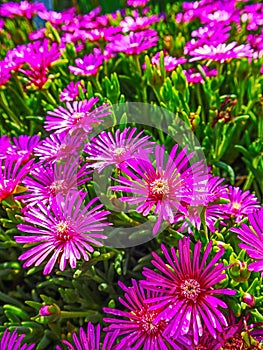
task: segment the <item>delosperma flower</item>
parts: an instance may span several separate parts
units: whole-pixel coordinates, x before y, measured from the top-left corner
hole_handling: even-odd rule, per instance
[[[74,101],[71,105],[70,101],[66,103],[66,108],[60,106],[53,111],[49,111],[45,121],[44,125],[47,131],[55,130],[56,133],[60,133],[64,131],[72,133],[78,129],[83,130],[83,132],[90,133],[95,123],[99,123],[103,120],[100,119],[110,114],[111,113],[110,109],[111,107],[107,104],[105,104],[92,110],[92,109],[98,101],[98,97],[93,97],[88,100],[80,101]]]
[[[263,240],[263,225],[262,221],[263,213],[263,208],[262,208],[248,215],[249,222],[249,226],[243,223],[240,227],[236,228],[231,228],[231,231],[237,233],[238,237],[241,241],[239,245],[241,249],[245,249],[247,253],[250,257],[256,261],[249,264],[248,269],[251,271],[261,272],[261,276],[263,277],[263,252],[262,248]]]
[[[66,340],[63,340],[63,344],[68,345],[67,350],[115,350],[114,342],[118,332],[118,330],[111,334],[108,333],[105,337],[102,343],[102,346],[100,346],[101,340],[101,327],[99,323],[96,327],[90,322],[87,324],[87,328],[86,332],[81,326],[78,334],[74,333],[72,337],[72,343]],[[61,350],[61,348],[57,346],[56,350]],[[130,350],[129,347],[125,349]]]
[[[60,96],[60,101],[63,102],[67,102],[74,101],[79,95],[79,89],[81,89],[85,94],[86,90],[83,86],[82,82],[80,81],[75,82],[77,83],[71,82],[61,91]]]
[[[31,3],[27,1],[21,1],[20,3],[14,2],[9,2],[5,4],[2,4],[0,8],[0,15],[3,17],[14,18],[15,16],[24,17],[31,19],[33,15],[37,13],[39,11],[46,11],[45,7],[43,3]]]
[[[186,147],[178,152],[178,145],[175,145],[170,153],[168,160],[165,165],[165,148],[157,145],[155,151],[156,167],[149,161],[137,160],[130,160],[128,163],[120,164],[120,168],[127,177],[121,176],[115,180],[121,184],[110,188],[116,191],[120,191],[133,194],[130,196],[123,196],[118,199],[125,201],[131,204],[138,204],[136,211],[147,217],[152,210],[158,217],[153,230],[154,235],[157,233],[163,220],[167,220],[170,224],[174,224],[174,216],[177,211],[181,213],[187,214],[186,205],[195,202],[195,195],[205,181],[205,170],[202,162],[196,163],[192,165],[187,165],[194,154],[187,154]]]
[[[115,316],[115,318],[107,317],[103,320],[109,324],[104,330],[110,332],[119,331],[118,336],[120,340],[116,346],[115,350],[120,350],[129,348],[133,349],[154,350],[167,350],[171,348],[175,350],[181,350],[183,346],[189,345],[186,338],[180,337],[176,339],[171,339],[164,334],[164,331],[168,324],[168,319],[163,319],[155,323],[154,320],[162,310],[162,306],[153,310],[149,307],[152,305],[146,302],[149,298],[153,299],[159,297],[161,293],[147,291],[134,280],[132,280],[132,287],[126,287],[123,283],[119,282],[119,286],[125,291],[124,298],[120,297],[119,300],[122,305],[129,310],[123,311],[118,309],[108,308],[103,309],[105,313]]]
[[[21,255],[18,260],[25,260],[23,267],[38,266],[48,259],[42,272],[49,275],[58,261],[60,271],[64,271],[68,262],[71,268],[75,268],[77,260],[82,258],[87,261],[89,260],[88,252],[94,252],[93,245],[98,246],[103,246],[101,240],[108,238],[101,233],[96,233],[103,231],[104,227],[110,224],[106,221],[108,212],[101,209],[103,205],[98,205],[92,209],[93,204],[97,201],[97,198],[92,199],[87,205],[83,206],[84,196],[84,192],[71,191],[65,196],[58,194],[51,202],[50,206],[46,207],[42,202],[38,202],[36,207],[28,207],[24,219],[26,223],[17,225],[19,230],[26,233],[26,235],[15,236],[16,243],[30,244],[34,245]]]
[[[119,165],[128,160],[135,159],[137,158],[147,160],[148,154],[152,152],[152,147],[153,143],[148,141],[150,137],[148,136],[142,136],[143,130],[136,135],[137,128],[125,128],[123,132],[118,129],[113,136],[112,133],[104,131],[95,138],[91,139],[91,141],[85,146],[84,150],[88,155],[87,160],[95,162],[89,165],[92,168],[97,169],[99,173],[107,166],[111,165],[119,167]]]
[[[156,31],[152,29],[142,31],[138,32],[132,32],[127,35],[116,35],[111,42],[107,47],[113,51],[126,53],[128,55],[138,55],[142,52],[152,47],[156,46],[158,39],[158,35]]]
[[[260,208],[259,202],[254,194],[252,194],[248,191],[243,192],[240,188],[236,187],[229,186],[223,197],[229,201],[229,203],[222,205],[222,211],[232,217],[234,217],[236,222],[240,222],[243,218]]]
[[[71,72],[76,75],[90,76],[94,76],[98,73],[99,69],[102,65],[104,60],[104,56],[100,49],[96,48],[89,55],[86,55],[82,58],[78,58],[74,61],[76,66],[71,66],[70,64],[69,68],[70,72]]]
[[[77,191],[79,186],[92,178],[87,176],[92,172],[86,170],[87,166],[85,165],[78,169],[79,163],[79,159],[77,158],[73,159],[69,158],[63,163],[52,163],[44,166],[40,165],[36,166],[24,180],[24,184],[27,188],[27,192],[21,196],[16,198],[20,200],[22,199],[29,204],[33,205],[40,201],[45,204],[51,202],[59,193],[64,195],[71,191]]]
[[[189,59],[189,63],[190,62],[201,60],[208,60],[210,59],[214,61],[218,61],[221,63],[225,62],[225,61],[237,58],[251,58],[253,51],[249,44],[237,45],[237,42],[233,42],[228,44],[223,43],[219,43],[219,44],[215,46],[206,44],[203,46],[190,51],[189,55],[194,57]]]
[[[39,157],[39,161],[47,163],[52,163],[70,158],[78,158],[83,145],[82,145],[86,137],[81,130],[77,130],[76,132],[71,135],[64,131],[58,134],[53,133],[48,137],[40,142],[38,146],[36,146],[34,150],[34,154]]]
[[[22,192],[26,189],[20,186],[23,179],[29,172],[31,168],[32,164],[34,160],[33,159],[22,165],[22,159],[17,160],[11,157],[9,157],[4,160],[0,160],[0,202],[8,197],[18,193]]]
[[[27,345],[29,344],[23,343],[23,340],[25,336],[25,334],[18,335],[20,334],[17,333],[17,329],[16,329],[11,333],[8,328],[4,331],[3,335],[0,340],[0,349],[3,350],[32,350],[35,348],[35,344]]]
[[[212,241],[210,241],[201,257],[200,254],[202,245],[200,241],[196,242],[192,255],[190,248],[190,238],[184,238],[178,242],[178,252],[172,247],[170,251],[163,245],[161,246],[165,259],[164,261],[156,252],[152,252],[153,258],[152,263],[157,270],[157,272],[145,267],[142,274],[147,278],[140,283],[149,291],[163,293],[160,296],[147,299],[147,302],[151,303],[150,310],[154,310],[162,308],[162,310],[154,320],[152,324],[157,324],[160,320],[167,319],[170,321],[165,329],[164,334],[176,339],[180,335],[192,334],[195,344],[204,332],[204,326],[208,328],[209,333],[215,338],[227,323],[226,318],[219,308],[227,308],[227,304],[216,296],[219,295],[235,295],[236,291],[228,289],[215,289],[214,286],[221,281],[225,279],[226,275],[222,273],[226,268],[223,263],[217,263],[224,253],[224,249],[222,249],[212,257],[209,263],[207,260],[211,253],[212,249]]]
[[[34,154],[34,150],[38,145],[40,141],[40,139],[39,135],[28,136],[26,135],[21,135],[17,138],[13,138],[13,141],[14,145],[10,147],[7,151],[7,155],[15,159],[21,159],[23,163],[27,162]]]

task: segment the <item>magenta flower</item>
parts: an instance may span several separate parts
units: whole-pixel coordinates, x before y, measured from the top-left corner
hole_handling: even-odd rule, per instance
[[[118,337],[120,337],[120,341],[116,346],[115,350],[120,350],[129,348],[133,349],[154,350],[167,350],[171,348],[175,350],[181,350],[183,346],[187,346],[187,341],[181,337],[179,337],[175,340],[173,340],[166,335],[164,335],[164,331],[168,324],[168,319],[164,318],[157,322],[153,322],[162,310],[162,306],[151,311],[152,304],[147,303],[148,299],[160,297],[161,293],[157,292],[146,291],[143,287],[138,285],[136,281],[132,279],[132,287],[127,287],[120,281],[119,285],[125,292],[124,298],[119,298],[120,303],[128,310],[124,311],[117,309],[109,308],[105,308],[102,310],[106,313],[116,316],[118,318],[104,318],[104,321],[110,324],[103,330],[110,332],[119,331]]]
[[[90,133],[95,123],[100,123],[102,118],[107,115],[111,113],[109,105],[105,104],[101,106],[96,108],[92,112],[91,110],[98,101],[98,97],[93,97],[88,100],[80,101],[74,101],[71,105],[68,101],[66,104],[66,108],[60,106],[52,111],[48,111],[48,115],[45,122],[44,121],[44,126],[47,131],[55,130],[56,133],[60,133],[64,131],[72,133],[74,130],[81,129],[88,133]]]
[[[88,166],[98,170],[99,174],[106,166],[113,165],[117,167],[122,163],[128,160],[133,159],[140,159],[147,160],[148,154],[152,152],[152,148],[153,143],[148,141],[150,137],[146,136],[141,137],[143,133],[143,131],[134,136],[137,130],[136,128],[125,128],[123,132],[118,129],[113,136],[112,133],[103,131],[97,138],[94,138],[85,146],[84,151],[89,155],[87,158],[88,161],[94,161],[96,162]]]
[[[212,247],[212,241],[210,241],[205,250],[202,258],[200,261],[201,241],[196,242],[191,258],[190,242],[190,238],[184,238],[178,242],[178,255],[173,247],[170,253],[163,244],[161,247],[167,263],[154,252],[152,253],[153,257],[152,263],[159,272],[156,272],[148,268],[144,268],[143,274],[147,279],[141,282],[142,286],[150,291],[163,293],[161,296],[147,299],[147,302],[151,303],[150,310],[163,309],[154,320],[152,324],[156,324],[163,319],[168,319],[169,321],[164,334],[176,339],[179,335],[192,334],[195,345],[204,332],[204,325],[213,337],[217,338],[217,332],[222,332],[222,326],[227,326],[227,320],[219,308],[227,308],[227,304],[215,296],[219,294],[226,295],[234,295],[236,291],[228,289],[215,289],[212,287],[227,277],[222,273],[226,268],[222,262],[215,265],[225,252],[222,248],[208,263],[207,260],[211,253]]]
[[[0,16],[4,17],[13,18],[16,16],[23,17],[27,17],[25,18],[31,19],[33,15],[34,15],[39,11],[46,11],[45,7],[43,3],[31,3],[27,1],[21,1],[20,3],[14,2],[9,2],[5,4],[2,4],[0,8]]]
[[[126,201],[132,204],[139,204],[136,210],[146,217],[153,210],[158,217],[153,230],[154,235],[157,233],[163,220],[167,220],[170,224],[174,224],[174,211],[178,211],[187,215],[186,205],[195,202],[196,191],[201,190],[204,179],[205,170],[203,164],[199,162],[189,166],[188,163],[194,154],[187,154],[186,148],[182,149],[177,155],[178,145],[174,146],[170,154],[168,161],[164,165],[165,153],[164,146],[157,145],[155,152],[156,162],[156,169],[149,161],[133,160],[129,161],[128,164],[121,164],[120,168],[126,175],[126,177],[121,176],[116,180],[122,185],[112,186],[112,190],[127,192],[132,194],[132,196],[118,198],[122,201]]]
[[[103,341],[102,346],[100,346],[101,338],[101,334],[100,323],[95,327],[90,321],[87,325],[86,333],[81,326],[79,333],[79,337],[76,333],[73,333],[72,340],[73,340],[73,344],[66,340],[62,340],[63,344],[67,345],[69,350],[115,350],[114,342],[118,331],[116,331],[111,335],[107,333]],[[61,350],[61,348],[57,346],[56,350]],[[129,350],[131,349],[126,349]]]
[[[130,31],[137,31],[141,30],[146,29],[152,24],[157,22],[161,19],[156,15],[152,15],[148,17],[140,17],[138,13],[139,12],[135,12],[134,17],[128,16],[126,16],[120,23],[121,28],[122,26],[122,32],[125,33],[129,32]]]
[[[73,20],[75,15],[76,9],[73,7],[60,12],[52,11],[48,11],[46,10],[42,12],[39,12],[38,15],[40,18],[51,23],[53,26],[57,27],[61,24],[67,23]]]
[[[86,135],[79,130],[71,135],[64,132],[57,134],[52,134],[48,137],[40,142],[40,143],[36,148],[35,146],[34,152],[35,156],[38,156],[41,162],[47,162],[51,163],[62,160],[65,160],[72,157],[75,158],[79,157],[79,152],[81,151],[82,147],[83,140],[85,139]]]
[[[61,54],[59,46],[57,43],[52,43],[50,44],[49,40],[45,38],[43,41],[36,41],[25,46],[23,54],[25,58],[25,62],[30,66],[30,69],[24,69],[20,68],[19,71],[23,73],[29,80],[29,84],[31,83],[35,85],[37,88],[41,89],[48,79],[48,74],[49,70],[48,69],[52,63],[59,59]]]
[[[262,248],[263,240],[263,223],[262,221],[263,209],[261,206],[261,209],[252,213],[248,215],[250,226],[246,224],[241,224],[241,226],[237,228],[231,228],[231,231],[237,233],[238,237],[241,241],[239,245],[241,249],[245,249],[247,253],[251,258],[257,260],[249,264],[248,268],[250,271],[261,272],[261,276],[263,277],[263,252]]]
[[[7,151],[14,146],[11,145],[10,138],[6,135],[4,135],[0,137],[0,159],[5,159],[7,156]]]
[[[170,72],[176,69],[177,65],[181,65],[188,61],[184,58],[183,57],[179,58],[174,57],[166,55],[164,57],[164,67],[167,72]],[[154,66],[155,64],[160,70],[160,52],[158,52],[151,58],[151,62]],[[146,69],[146,64],[145,64],[141,67],[144,69]]]
[[[252,213],[260,207],[259,203],[255,195],[250,193],[250,191],[243,192],[239,187],[235,187],[229,186],[226,192],[223,197],[229,201],[229,203],[222,205],[222,211],[231,216],[235,218],[235,222],[240,222],[243,218]]]
[[[35,344],[28,345],[28,344],[23,343],[23,339],[25,336],[25,334],[18,335],[20,334],[17,333],[17,329],[13,330],[15,331],[11,333],[8,328],[4,331],[4,332],[2,337],[0,341],[0,349],[3,350],[19,350],[17,349],[24,350],[30,350],[34,349],[35,345]]]
[[[20,256],[18,260],[26,260],[22,266],[26,268],[33,265],[38,266],[43,263],[46,258],[49,257],[43,272],[46,275],[52,271],[57,260],[61,271],[65,270],[68,261],[71,268],[76,268],[76,261],[82,258],[86,261],[90,260],[87,252],[94,252],[92,245],[99,246],[104,245],[98,240],[108,238],[100,233],[93,232],[103,231],[104,227],[110,224],[105,221],[109,212],[100,210],[103,205],[98,205],[91,209],[97,198],[92,199],[86,206],[82,207],[84,200],[84,192],[69,192],[64,198],[60,193],[56,196],[48,208],[41,202],[37,202],[37,207],[29,207],[25,214],[25,224],[19,224],[17,228],[28,235],[24,236],[15,236],[16,243],[29,244],[35,245]]]
[[[147,30],[138,32],[132,32],[127,35],[119,35],[115,36],[113,41],[107,45],[107,49],[117,52],[123,52],[129,55],[139,55],[143,51],[147,50],[152,47],[156,46],[158,41],[158,35],[156,31],[152,29]]]
[[[79,89],[80,87],[84,94],[86,91],[86,89],[84,89],[83,84],[81,81],[79,81],[75,83],[74,82],[70,82],[62,91],[60,94],[60,101],[63,102],[70,102],[75,100],[79,95]]]
[[[46,166],[41,165],[33,169],[30,173],[30,178],[28,175],[24,180],[24,184],[27,189],[27,193],[16,198],[19,199],[23,199],[32,206],[33,205],[40,201],[45,204],[52,202],[53,198],[60,194],[65,196],[68,192],[77,190],[80,185],[91,179],[92,178],[87,176],[92,172],[86,170],[87,166],[85,165],[78,169],[79,161],[78,157],[74,160],[69,158],[65,163],[53,164],[49,164]]]
[[[115,35],[120,32],[121,32],[121,28],[119,27],[107,27],[105,28],[96,28],[86,33],[86,36],[89,41],[100,41],[98,40],[108,41],[113,40],[114,36]]]
[[[87,76],[96,75],[98,72],[100,67],[102,66],[104,58],[103,54],[100,49],[95,48],[91,54],[87,55],[85,55],[82,60],[82,58],[78,58],[74,61],[77,67],[69,65],[69,71],[76,75],[82,75]]]
[[[204,83],[204,80],[200,72],[195,68],[191,68],[187,70],[183,70],[184,73],[187,79],[188,83],[196,84],[199,83]],[[217,69],[211,69],[206,66],[202,66],[202,68],[204,72],[206,77],[210,77],[217,76]]]
[[[32,166],[33,160],[31,160],[25,164],[21,168],[22,159],[19,160],[9,157],[4,160],[0,160],[0,202],[8,197],[21,192],[24,191],[24,188],[20,186],[23,179],[29,172]]]
[[[145,7],[146,5],[149,1],[150,0],[127,0],[127,4],[128,6],[137,7]]]
[[[7,155],[13,158],[14,159],[20,160],[23,162],[21,163],[26,163],[33,155],[35,147],[37,147],[38,146],[40,137],[38,135],[30,136],[24,135],[22,135],[16,138],[14,136],[13,140],[14,146],[11,146],[7,151]]]
[[[228,44],[220,43],[216,46],[204,44],[206,45],[197,48],[189,52],[189,55],[194,57],[189,59],[189,63],[190,62],[201,60],[208,60],[210,59],[214,61],[218,61],[222,63],[229,60],[237,58],[248,58],[252,57],[253,51],[249,44],[244,44],[237,46],[237,42],[232,42]]]
[[[11,70],[7,63],[4,61],[0,61],[0,86],[5,85],[11,78],[10,70]]]

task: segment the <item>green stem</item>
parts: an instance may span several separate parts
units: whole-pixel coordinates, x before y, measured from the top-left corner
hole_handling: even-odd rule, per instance
[[[55,106],[57,106],[57,103],[53,97],[48,90],[39,90],[40,92],[45,98],[47,102]]]
[[[60,316],[60,318],[69,318],[82,317],[91,316],[95,316],[99,315],[99,312],[91,310],[87,311],[61,311]]]
[[[6,99],[3,93],[3,91],[1,91],[0,94],[0,103],[5,111],[17,125],[18,127],[22,127],[22,126],[19,119],[18,118],[12,111],[8,106],[7,100]]]
[[[97,73],[95,77],[92,77],[92,82],[93,82],[95,87],[97,91],[98,92],[103,95],[103,90],[100,83],[98,78],[98,74]]]
[[[142,72],[140,63],[139,59],[139,55],[135,55],[133,56],[134,62],[134,64],[137,71],[140,76],[142,76]]]

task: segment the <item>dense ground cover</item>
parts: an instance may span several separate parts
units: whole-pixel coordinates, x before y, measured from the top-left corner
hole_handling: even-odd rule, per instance
[[[1,349],[63,349],[114,350],[129,349],[162,350],[261,349],[263,338],[262,278],[263,274],[263,144],[263,99],[262,95],[263,51],[263,4],[251,1],[201,1],[166,4],[163,12],[157,4],[141,0],[127,0],[127,7],[105,15],[98,7],[87,13],[80,13],[82,5],[59,12],[47,11],[42,3],[5,3],[0,6],[0,163],[0,317]]]

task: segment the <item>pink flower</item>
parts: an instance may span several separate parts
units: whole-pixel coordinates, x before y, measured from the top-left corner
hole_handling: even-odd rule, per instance
[[[42,202],[38,202],[36,207],[29,207],[25,214],[25,224],[19,224],[18,229],[27,234],[14,237],[17,243],[28,244],[33,244],[34,246],[30,248],[19,257],[19,260],[25,260],[23,267],[27,268],[33,265],[38,266],[42,264],[48,256],[48,259],[43,272],[45,275],[51,273],[57,260],[59,263],[59,268],[62,272],[65,269],[68,261],[71,268],[76,268],[76,261],[82,258],[86,261],[90,260],[87,252],[94,252],[93,245],[98,246],[103,246],[99,239],[106,239],[107,237],[100,233],[93,233],[102,231],[109,223],[105,222],[106,216],[109,212],[101,210],[102,205],[91,208],[93,204],[97,201],[96,197],[83,207],[84,194],[81,192],[70,192],[64,197],[59,193],[47,208]]]
[[[81,81],[77,81],[76,83],[72,82],[71,82],[64,88],[60,94],[60,101],[63,102],[67,102],[74,101],[79,95],[79,89],[80,87],[84,94],[86,92],[86,88],[85,90]]]
[[[91,110],[98,101],[98,97],[92,97],[91,99],[82,101],[74,101],[71,105],[69,101],[66,104],[66,108],[60,106],[52,111],[48,111],[48,114],[44,123],[44,126],[47,131],[55,130],[56,133],[60,133],[64,131],[72,133],[74,131],[78,129],[84,130],[86,132],[90,133],[93,127],[93,124],[101,122],[101,118],[111,113],[110,110],[110,106],[106,104],[96,108],[92,112]]]

